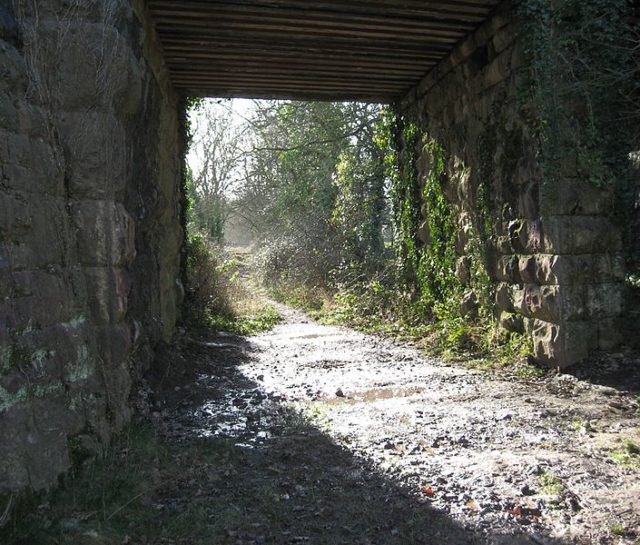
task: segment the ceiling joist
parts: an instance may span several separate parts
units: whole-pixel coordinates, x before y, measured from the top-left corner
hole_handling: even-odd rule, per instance
[[[165,53],[165,58],[175,87],[183,93],[217,96],[338,100],[354,99],[361,100],[392,101],[399,98],[408,91],[461,41],[491,14],[500,0],[349,0],[146,0]]]

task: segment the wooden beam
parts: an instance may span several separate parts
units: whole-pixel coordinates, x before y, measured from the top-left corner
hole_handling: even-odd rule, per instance
[[[399,97],[413,86],[466,36],[491,14],[499,0],[206,0],[146,0],[165,53],[166,63],[175,86],[182,91],[201,93],[208,89],[219,97],[236,93],[240,96],[283,98],[308,97],[364,98],[388,101]]]

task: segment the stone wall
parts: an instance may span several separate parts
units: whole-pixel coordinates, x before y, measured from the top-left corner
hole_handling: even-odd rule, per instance
[[[532,78],[538,77],[527,64],[523,40],[523,27],[510,2],[505,2],[492,18],[456,48],[452,54],[425,77],[418,87],[411,91],[400,106],[407,118],[417,119],[424,135],[418,163],[419,179],[425,180],[433,163],[425,143],[435,139],[448,153],[447,174],[442,186],[457,219],[458,276],[467,289],[466,302],[482,298],[481,290],[490,293],[490,304],[504,328],[533,335],[535,358],[552,366],[565,367],[587,356],[593,349],[608,349],[620,342],[619,331],[625,268],[620,227],[611,221],[615,198],[611,190],[598,188],[578,174],[575,154],[568,146],[552,179],[539,163],[540,146],[532,129],[525,99]],[[477,278],[488,275],[489,286],[481,286]]]
[[[183,236],[179,220],[180,184],[179,112],[141,3],[128,0],[13,0],[0,6],[0,270],[0,498],[19,489],[45,490],[68,468],[74,451],[96,451],[130,418],[128,400],[134,375],[150,361],[154,344],[171,338],[179,307],[179,250]]]
[[[626,308],[626,326],[623,335],[636,348],[640,347],[640,229],[640,150],[632,153],[632,189],[630,193],[630,220],[627,232],[629,251],[628,267],[630,276],[625,296]]]

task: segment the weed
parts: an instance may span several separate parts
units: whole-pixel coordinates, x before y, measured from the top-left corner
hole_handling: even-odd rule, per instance
[[[193,233],[189,235],[188,248],[187,271],[188,286],[186,304],[187,323],[197,329],[207,329],[222,330],[238,334],[253,335],[270,329],[276,325],[281,319],[277,309],[267,303],[257,294],[248,288],[240,275],[244,264],[238,256],[227,256],[201,233]]]
[[[264,304],[256,309],[253,313],[246,315],[239,315],[229,318],[219,315],[212,315],[209,319],[209,323],[212,328],[242,335],[254,335],[271,329],[283,319],[276,308],[268,304]]]
[[[549,471],[544,471],[539,477],[539,482],[541,487],[540,492],[546,495],[553,496],[561,496],[564,491],[564,486],[558,476],[553,473]]]
[[[614,534],[618,536],[622,536],[626,533],[626,529],[624,525],[621,523],[612,523],[609,527],[610,531]]]
[[[570,423],[571,428],[577,431],[580,431],[583,427],[584,423],[582,419],[578,418],[573,418]]]
[[[610,457],[617,463],[623,467],[631,469],[640,470],[640,446],[632,440],[625,440],[623,448],[611,452]]]

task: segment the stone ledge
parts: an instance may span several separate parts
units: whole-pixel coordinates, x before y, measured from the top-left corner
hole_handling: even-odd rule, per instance
[[[626,274],[624,254],[593,254],[571,255],[540,254],[532,255],[514,254],[498,257],[496,269],[496,278],[501,281],[520,284],[529,283],[544,285],[598,284],[623,282]]]
[[[588,320],[619,317],[622,313],[623,305],[623,289],[622,284],[603,284],[548,285],[542,286],[535,284],[513,285],[501,282],[496,288],[496,303],[501,310],[509,312],[515,312],[529,318],[535,318],[552,322],[559,322],[563,320]]]

